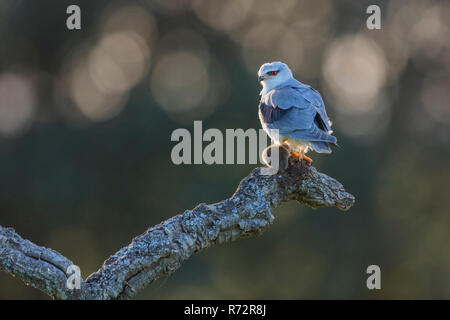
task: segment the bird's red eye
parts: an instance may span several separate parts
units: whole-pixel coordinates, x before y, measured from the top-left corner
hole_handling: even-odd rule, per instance
[[[276,74],[277,76],[278,71],[272,71],[268,73],[270,74],[269,75],[275,76]]]

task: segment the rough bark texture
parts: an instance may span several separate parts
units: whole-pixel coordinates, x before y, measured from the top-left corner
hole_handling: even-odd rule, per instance
[[[347,210],[353,205],[355,198],[344,190],[343,186],[336,180],[303,163],[290,159],[290,165],[286,171],[271,176],[261,175],[260,168],[255,169],[242,181],[232,197],[221,202],[209,205],[201,204],[195,208],[173,217],[149,229],[132,240],[131,244],[123,248],[106,260],[100,269],[81,282],[81,289],[68,289],[66,283],[68,276],[65,272],[72,262],[53,250],[38,246],[22,238],[11,228],[0,227],[0,269],[17,276],[30,285],[39,289],[56,299],[128,299],[161,276],[167,276],[180,267],[183,262],[196,252],[214,245],[259,234],[266,230],[273,222],[272,210],[284,201],[295,200],[313,208],[335,206],[342,210]]]

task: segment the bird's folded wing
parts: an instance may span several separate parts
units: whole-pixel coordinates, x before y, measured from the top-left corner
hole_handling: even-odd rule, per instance
[[[263,117],[262,122],[271,123],[280,128],[280,132],[306,129],[310,128],[317,114],[321,117],[326,126],[327,131],[329,130],[328,125],[328,119],[325,112],[324,117],[320,111],[322,101],[320,95],[316,96],[314,91],[305,85],[303,88],[289,86],[273,90],[261,99],[260,107],[260,111]]]
[[[337,140],[335,137],[320,129],[318,127],[315,122],[311,121],[310,120],[308,128],[308,122],[300,119],[304,119],[298,109],[293,107],[286,110],[277,108],[273,108],[262,104],[260,106],[260,117],[262,118],[263,126],[270,130],[278,130],[280,136],[282,136],[300,140],[309,141],[324,142],[336,144]],[[298,117],[299,113],[301,117]]]
[[[322,117],[319,104],[323,103],[319,95],[320,100],[312,93],[305,94],[304,90],[299,90],[295,88],[286,87],[284,88],[275,90],[264,97],[260,103],[260,118],[264,126],[271,130],[277,129],[281,135],[308,141],[320,141],[334,143],[336,142],[336,138],[328,134],[329,126],[326,114]],[[321,130],[317,125],[317,121],[314,121],[318,114],[326,125],[326,130]],[[310,88],[306,91],[314,92]]]
[[[329,134],[324,131],[319,129],[315,124],[312,124],[310,128],[302,130],[297,130],[285,133],[281,133],[281,135],[291,138],[305,141],[314,142],[323,142],[327,143],[336,144],[337,142],[337,138]]]
[[[284,109],[277,107],[273,107],[262,102],[260,104],[260,114],[261,120],[268,128],[273,129],[278,129],[282,133],[290,132],[295,130],[299,130],[306,129],[310,128],[313,122],[316,111],[312,107],[310,108],[301,109],[294,107],[288,109]]]
[[[327,131],[331,131],[331,126],[326,112],[324,103],[322,98],[319,92],[309,86],[306,86],[308,87],[299,90],[305,100],[309,101],[311,105],[313,105],[316,110],[321,118],[321,119],[325,125]]]

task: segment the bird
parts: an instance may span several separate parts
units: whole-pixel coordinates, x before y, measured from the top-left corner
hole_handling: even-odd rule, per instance
[[[264,63],[258,71],[258,81],[263,87],[260,93],[261,99],[258,108],[258,113],[262,127],[266,132],[277,144],[286,146],[292,155],[311,163],[312,159],[304,154],[311,150],[320,153],[332,153],[331,146],[337,146],[337,138],[332,135],[331,122],[328,117],[323,100],[319,92],[308,85],[296,80],[287,64],[278,61]]]

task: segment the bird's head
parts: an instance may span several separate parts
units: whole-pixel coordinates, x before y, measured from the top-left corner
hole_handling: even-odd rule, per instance
[[[266,63],[261,66],[258,72],[258,82],[262,83],[263,89],[261,92],[262,95],[266,94],[274,88],[288,80],[292,78],[293,76],[292,72],[286,64],[278,61],[274,61],[276,62]]]

